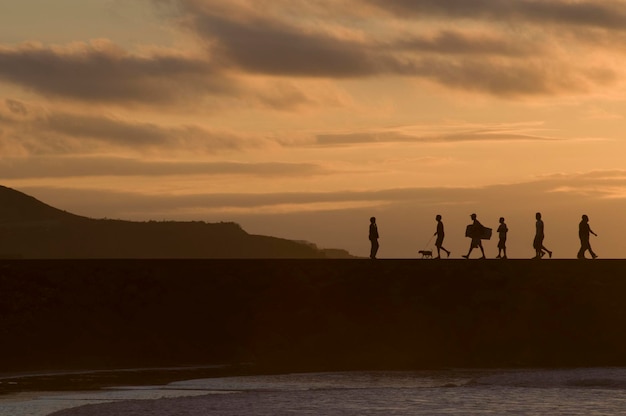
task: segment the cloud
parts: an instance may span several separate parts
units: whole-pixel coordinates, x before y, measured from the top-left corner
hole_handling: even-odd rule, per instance
[[[397,202],[438,200],[438,195],[443,195],[440,189],[394,189],[378,191],[306,192],[256,193],[208,193],[186,194],[152,194],[107,190],[85,189],[26,187],[24,191],[44,199],[53,200],[61,199],[70,204],[80,201],[81,209],[91,212],[95,211],[103,212],[103,207],[111,210],[109,214],[102,214],[108,217],[122,215],[121,212],[165,212],[202,210],[226,212],[231,209],[241,213],[245,210],[254,211],[271,207],[290,206],[292,211],[304,210],[308,211],[311,204],[329,209],[332,205],[351,207],[364,204],[381,204]],[[459,188],[456,192],[471,196],[472,190]],[[98,201],[98,207],[87,201]],[[444,192],[453,192],[451,189]]]
[[[106,144],[134,148],[191,146],[196,149],[203,149],[207,151],[232,150],[240,149],[246,140],[233,134],[214,132],[193,125],[172,127],[149,123],[128,121],[111,117],[80,115],[65,113],[54,113],[37,121],[38,127],[41,131],[50,131],[66,137],[98,141]]]
[[[551,184],[550,192],[559,195],[575,195],[598,199],[622,199],[626,200],[626,170],[599,170],[587,172],[570,174],[561,174],[549,175],[539,178],[542,182]]]
[[[588,26],[621,31],[626,29],[626,9],[623,1],[602,2],[586,0],[573,1],[565,0],[553,0],[549,1],[535,0],[512,0],[508,1],[494,0],[449,0],[445,1],[433,0],[363,0],[364,2],[378,7],[400,17],[411,18],[429,16],[438,16],[444,18],[460,18],[475,19],[518,24],[533,23],[539,24],[550,23],[562,25]]]
[[[326,104],[312,89],[299,86],[297,81],[304,79],[342,80],[393,77],[413,78],[453,89],[510,98],[583,93],[619,85],[623,78],[623,42],[610,40],[626,37],[626,9],[624,2],[501,0],[415,0],[354,0],[301,2],[285,1],[153,0],[153,4],[173,4],[177,14],[167,21],[186,34],[190,44],[186,50],[141,48],[141,52],[130,52],[105,39],[59,46],[46,46],[36,43],[0,46],[0,80],[48,98],[109,105],[177,106],[183,103],[192,108],[210,104],[226,109],[243,105],[293,111],[305,106],[322,106]],[[593,53],[594,59],[579,59]]]
[[[540,45],[532,43],[521,43],[505,37],[501,33],[491,32],[481,32],[475,33],[456,30],[445,29],[432,33],[426,33],[421,36],[411,36],[398,38],[388,46],[400,51],[424,52],[442,55],[487,55],[520,57],[534,55],[544,48]]]
[[[508,62],[499,60],[451,59],[430,58],[422,60],[414,67],[413,72],[442,85],[453,88],[488,93],[495,95],[512,97],[527,95],[556,95],[568,92],[587,92],[596,87],[602,86],[607,87],[620,79],[619,75],[610,68],[568,68],[566,63],[557,61],[552,62],[530,59],[525,62]]]
[[[85,157],[41,157],[13,158],[7,157],[0,159],[0,177],[7,179],[64,178],[76,177],[87,178],[103,176],[123,177],[136,176],[156,177],[197,175],[208,176],[229,175],[263,177],[301,176],[322,175],[330,173],[325,169],[312,163],[291,163],[277,162],[255,163],[223,162],[163,161],[148,161],[140,159],[89,156]]]
[[[16,84],[26,89],[47,97],[69,99],[92,102],[119,103],[170,103],[186,97],[197,97],[203,94],[231,94],[235,88],[234,82],[203,57],[195,57],[169,51],[155,52],[145,55],[132,54],[118,47],[107,40],[97,40],[89,43],[78,43],[66,46],[47,47],[36,43],[23,44],[16,46],[0,46],[0,81]]]
[[[24,108],[29,117],[17,117],[13,114],[0,113],[0,117],[5,120],[6,130],[0,133],[0,146],[6,149],[4,156],[31,154],[82,154],[97,153],[100,149],[110,153],[116,149],[133,150],[139,152],[153,151],[152,152],[200,154],[227,151],[240,151],[246,149],[263,147],[269,144],[267,140],[226,131],[212,130],[195,125],[182,125],[172,126],[153,123],[129,120],[107,115],[89,115],[59,111],[47,111],[40,109],[30,109],[22,103],[17,107]]]
[[[152,48],[150,53],[134,54],[124,50],[108,40],[102,39],[88,43],[78,42],[70,45],[49,47],[34,43],[23,44],[16,46],[0,46],[0,81],[17,86],[50,99],[108,105],[156,107],[169,107],[176,110],[199,111],[208,107],[217,110],[227,110],[232,106],[248,106],[290,111],[306,106],[319,104],[319,97],[287,80],[267,80],[249,79],[233,72],[229,65],[205,55]],[[6,104],[12,112],[19,112],[18,101],[6,99]]]
[[[566,187],[576,188],[583,180],[585,186],[596,186],[597,190],[605,189],[626,188],[626,171],[597,171],[571,175],[553,175],[526,182],[475,187],[422,187],[387,189],[363,191],[299,192],[233,193],[151,194],[104,190],[50,188],[45,191],[48,195],[57,192],[67,195],[88,195],[92,193],[96,202],[99,198],[94,196],[101,192],[105,200],[118,201],[116,210],[126,208],[148,210],[150,206],[160,209],[186,209],[197,208],[221,210],[243,208],[254,210],[265,207],[289,205],[296,209],[312,204],[323,204],[327,207],[333,204],[377,204],[381,205],[398,204],[458,205],[479,204],[487,205],[510,197],[516,200],[534,200],[546,202],[551,198],[556,201],[563,196],[556,194]],[[317,167],[292,165],[276,165],[268,167],[272,173],[279,170],[301,170],[318,169]],[[249,172],[253,170],[266,170],[268,166],[253,164],[243,168]],[[157,164],[149,164],[144,166],[138,165],[138,170],[146,167],[153,168]],[[182,169],[198,169],[199,166],[191,165]],[[42,192],[46,188],[29,188]],[[239,169],[243,166],[234,165],[229,168]],[[594,196],[604,194],[600,192]]]
[[[259,17],[245,21],[236,19],[232,16],[224,16],[198,13],[193,16],[193,29],[210,43],[212,51],[231,64],[248,72],[278,75],[317,77],[331,77],[335,78],[368,76],[382,72],[389,58],[382,56],[355,41],[341,40],[326,33],[308,33],[286,23]]]
[[[423,127],[405,127],[392,130],[384,130],[372,132],[356,132],[323,134],[317,135],[313,143],[308,145],[319,146],[338,146],[362,144],[393,143],[446,143],[488,141],[506,142],[511,141],[553,141],[560,140],[548,136],[537,134],[537,126],[528,125],[497,126],[467,127],[457,126],[438,126],[437,130],[448,131],[444,133],[434,133]],[[414,129],[427,131],[423,133],[409,131]]]
[[[545,94],[569,90],[580,90],[589,84],[614,80],[609,68],[604,70],[604,79],[566,69],[563,64],[527,61],[491,59],[487,56],[504,56],[518,58],[529,55],[528,51],[506,42],[484,37],[479,38],[450,32],[439,33],[433,38],[413,38],[406,40],[367,43],[339,39],[328,34],[301,32],[282,23],[256,19],[249,22],[240,22],[214,16],[200,16],[196,25],[197,30],[213,42],[213,50],[237,67],[251,73],[259,73],[277,76],[348,78],[361,78],[379,75],[391,75],[424,78],[449,87],[490,93],[498,95]],[[435,52],[438,56],[423,56],[420,52]],[[470,56],[479,54],[478,60]]]
[[[440,205],[459,205],[457,206],[500,204],[506,199],[535,201],[539,204],[560,204],[559,199],[564,196],[556,194],[564,187],[576,189],[583,185],[586,189],[595,189],[594,194],[588,193],[583,195],[591,199],[598,197],[605,198],[614,197],[616,189],[621,189],[623,198],[626,198],[626,171],[597,171],[572,175],[563,175],[541,178],[532,181],[507,184],[501,184],[479,187],[423,187],[388,189],[363,191],[311,192],[297,192],[253,194],[222,194],[180,196],[179,203],[189,203],[198,207],[219,209],[238,208],[258,209],[263,207],[289,205],[296,211],[301,207],[311,204],[325,204],[326,209],[333,205],[351,207],[355,204],[377,204],[381,206],[396,204],[407,204],[411,205],[422,204],[435,206]]]
[[[544,28],[546,22],[571,24],[574,29],[602,27],[620,31],[626,15],[616,4],[560,1],[554,3],[520,0],[508,2],[499,0],[409,1],[396,0],[388,1],[367,0],[353,1],[351,10],[341,1],[335,10],[331,2],[322,2],[329,8],[338,12],[334,15],[327,10],[326,19],[331,21],[322,23],[318,10],[303,3],[279,2],[280,6],[273,7],[264,2],[238,1],[227,5],[211,0],[178,0],[181,26],[201,39],[215,62],[243,73],[280,77],[300,77],[338,79],[358,79],[386,76],[408,77],[425,80],[453,89],[470,91],[511,98],[522,96],[586,93],[596,88],[616,85],[621,79],[621,66],[598,61],[581,61],[572,48],[563,48],[564,39],[573,39],[572,34]],[[459,20],[468,18],[479,19],[482,25],[463,25]],[[379,12],[367,13],[358,10],[360,6],[374,7]],[[594,45],[580,41],[575,45],[585,51]],[[417,22],[412,25],[403,23],[408,16]],[[507,18],[515,21],[502,24]]]

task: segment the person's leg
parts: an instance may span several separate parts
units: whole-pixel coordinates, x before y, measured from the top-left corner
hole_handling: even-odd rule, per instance
[[[551,259],[552,256],[552,251],[551,251],[544,246],[542,244],[542,250],[545,250],[548,254]]]
[[[592,257],[592,259],[595,259],[597,256],[593,251],[590,244],[589,240],[586,240],[584,246],[585,250],[589,251]]]
[[[577,258],[580,259],[584,259],[585,257],[585,252],[586,250],[585,243],[581,238],[581,245],[579,250],[577,254]]]
[[[375,260],[378,249],[378,243],[377,239],[372,239],[371,241],[371,245],[370,258]]]
[[[540,259],[542,251],[541,250],[541,244],[536,236],[535,239],[533,242],[533,248],[535,249],[536,253],[534,259]]]

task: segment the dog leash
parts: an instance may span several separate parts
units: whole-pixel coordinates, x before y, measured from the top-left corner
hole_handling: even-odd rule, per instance
[[[423,250],[427,250],[434,237],[434,236],[435,235],[431,236]]]

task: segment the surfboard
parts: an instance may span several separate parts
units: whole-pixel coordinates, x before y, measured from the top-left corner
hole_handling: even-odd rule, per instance
[[[481,230],[480,239],[490,240],[490,239],[492,235],[492,229],[488,227],[483,226]],[[472,237],[473,224],[469,224],[466,228],[465,235],[467,237]]]

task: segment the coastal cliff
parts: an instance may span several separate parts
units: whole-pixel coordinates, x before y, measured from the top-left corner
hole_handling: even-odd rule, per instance
[[[451,367],[545,367],[626,365],[626,301],[626,260],[507,260],[286,260],[97,260],[0,260],[0,317],[2,372],[19,371],[249,363],[259,371],[304,371],[369,369],[417,369]]]

